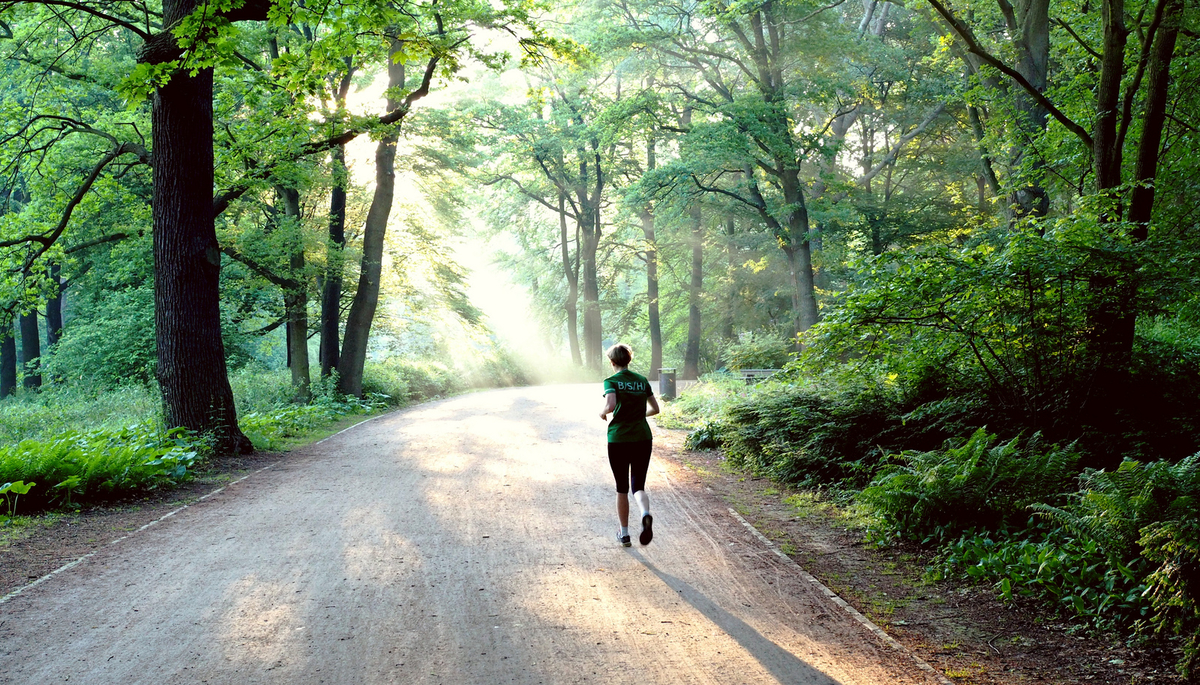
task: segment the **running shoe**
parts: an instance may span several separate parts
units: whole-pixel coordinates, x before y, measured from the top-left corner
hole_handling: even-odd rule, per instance
[[[631,539],[629,535],[622,536],[619,531],[616,535],[616,541],[624,547],[631,547]]]
[[[639,539],[641,545],[648,545],[653,539],[652,525],[653,521],[653,517],[649,514],[645,514],[642,518],[642,530]]]

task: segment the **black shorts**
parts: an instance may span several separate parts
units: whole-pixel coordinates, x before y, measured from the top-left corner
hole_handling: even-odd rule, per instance
[[[608,443],[608,456],[615,480],[617,493],[629,493],[632,479],[632,492],[644,491],[646,478],[652,449],[652,440],[645,441]]]

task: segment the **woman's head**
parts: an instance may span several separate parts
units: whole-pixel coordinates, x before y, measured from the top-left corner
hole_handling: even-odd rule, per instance
[[[621,343],[617,343],[607,350],[606,355],[613,364],[618,367],[627,367],[630,363],[632,359],[632,350],[627,344]]]

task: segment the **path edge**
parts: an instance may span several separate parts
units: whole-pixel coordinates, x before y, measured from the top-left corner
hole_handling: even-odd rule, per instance
[[[900,654],[908,656],[918,668],[930,674],[942,685],[954,685],[951,681],[939,672],[930,664],[900,643],[829,588],[809,573],[734,509],[729,507],[728,512],[764,545],[803,579],[809,583],[834,603],[844,610],[864,627]]]

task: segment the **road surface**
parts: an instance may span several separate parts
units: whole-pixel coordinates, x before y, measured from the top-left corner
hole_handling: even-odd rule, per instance
[[[469,394],[392,413],[282,458],[281,462],[133,536],[0,606],[0,683],[164,684],[169,683],[631,683],[697,683],[880,684],[932,682],[931,678],[836,607],[755,539],[692,475],[659,456],[653,460],[648,481],[656,535],[650,546],[627,548],[616,545],[611,476],[606,461],[599,385],[519,388]]]

